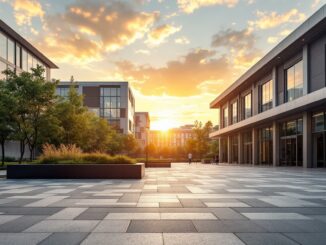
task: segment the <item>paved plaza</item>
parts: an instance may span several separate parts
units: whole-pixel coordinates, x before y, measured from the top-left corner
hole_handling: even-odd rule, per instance
[[[326,169],[272,168],[229,166],[173,164],[172,169],[146,169],[146,177],[140,180],[0,180],[0,244],[61,244],[108,244],[112,245],[137,244],[159,245],[188,244],[204,245],[209,244],[233,245],[248,244],[293,244],[326,245]]]

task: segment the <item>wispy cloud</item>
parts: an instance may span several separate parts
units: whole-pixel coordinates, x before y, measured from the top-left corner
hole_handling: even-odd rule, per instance
[[[38,17],[42,20],[44,16],[44,11],[39,1],[33,0],[16,0],[9,2],[11,3],[14,10],[14,14],[16,21],[17,25],[23,25],[28,24],[26,25],[31,25],[31,22],[34,17]]]
[[[277,12],[273,11],[274,12],[269,12],[257,11],[257,15],[258,19],[255,21],[249,21],[249,25],[260,29],[267,29],[274,28],[283,24],[288,23],[300,23],[305,20],[306,16],[304,13],[299,12],[299,10],[295,8],[294,8],[282,14],[278,14]]]
[[[183,36],[183,37],[176,38],[175,41],[176,44],[181,44],[185,45],[190,43],[190,40],[186,37]]]
[[[152,46],[156,46],[162,43],[170,36],[175,33],[180,31],[182,27],[181,26],[177,27],[172,25],[167,24],[163,24],[155,28],[148,33],[148,37],[146,41],[146,43]]]
[[[178,5],[180,10],[186,13],[191,13],[200,8],[203,7],[215,5],[224,5],[230,7],[231,7],[235,6],[238,2],[238,0],[177,0]]]

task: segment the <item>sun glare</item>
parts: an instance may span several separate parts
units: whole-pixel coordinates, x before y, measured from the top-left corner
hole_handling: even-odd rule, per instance
[[[164,120],[153,121],[151,124],[151,129],[154,130],[166,131],[172,128],[178,127],[178,123],[175,121],[167,119],[162,119]]]

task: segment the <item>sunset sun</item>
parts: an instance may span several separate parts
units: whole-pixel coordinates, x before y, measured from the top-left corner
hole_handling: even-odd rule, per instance
[[[170,119],[158,119],[157,121],[153,121],[151,124],[151,129],[154,130],[166,131],[170,129],[178,126],[178,122]]]

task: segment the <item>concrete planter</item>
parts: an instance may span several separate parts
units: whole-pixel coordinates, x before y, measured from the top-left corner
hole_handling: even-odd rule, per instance
[[[171,162],[169,161],[160,161],[154,162],[156,161],[153,161],[145,163],[145,167],[148,168],[171,168]]]
[[[144,176],[145,172],[145,165],[142,163],[135,164],[38,164],[7,165],[7,178],[10,179],[140,179]]]

